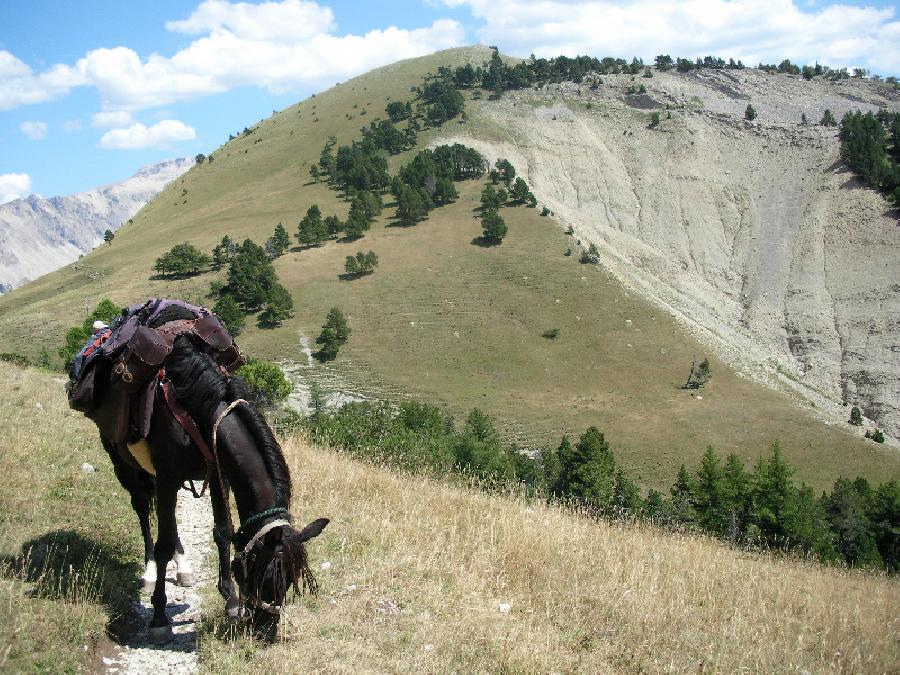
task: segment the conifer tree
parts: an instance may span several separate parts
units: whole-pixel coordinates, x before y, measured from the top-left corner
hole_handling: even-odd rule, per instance
[[[299,223],[297,237],[300,244],[310,247],[320,245],[322,241],[328,237],[328,231],[322,219],[319,207],[314,203],[307,211],[305,216]]]
[[[321,333],[316,339],[316,343],[320,345],[320,350],[316,356],[322,360],[333,360],[336,356],[340,347],[344,345],[347,341],[351,332],[343,313],[338,307],[332,307],[329,312]]]
[[[721,534],[726,531],[727,515],[724,511],[724,477],[719,459],[712,446],[708,446],[702,458],[695,485],[695,505],[698,523],[710,533]]]
[[[226,234],[212,252],[212,268],[217,271],[229,264],[232,258],[236,252],[237,246],[233,240]]]
[[[482,230],[484,240],[492,244],[500,244],[507,233],[507,227],[504,220],[497,211],[490,210],[483,212],[482,219]]]
[[[615,478],[615,462],[603,434],[595,427],[590,427],[579,439],[578,443],[573,447],[559,447],[560,474],[558,486],[560,494],[572,497],[595,509],[607,512],[613,505]]]
[[[226,294],[220,296],[213,307],[213,311],[228,330],[232,337],[238,336],[242,331],[245,325],[244,312],[234,298]]]
[[[270,327],[276,327],[280,325],[287,319],[293,316],[293,309],[294,305],[292,297],[285,287],[278,283],[274,283],[266,300],[265,308],[260,314],[258,321],[261,326]]]
[[[273,267],[263,248],[256,244],[251,239],[246,239],[238,248],[229,266],[227,291],[246,309],[252,311],[259,308],[267,301],[270,292],[276,282],[276,275]]]
[[[694,506],[695,487],[691,478],[684,464],[682,464],[679,469],[675,482],[670,489],[671,501],[671,516],[675,522],[687,525],[693,524],[696,520],[696,512]]]
[[[750,486],[749,477],[744,468],[743,464],[736,454],[730,453],[726,460],[722,476],[722,499],[723,513],[726,519],[725,523],[726,527],[725,533],[733,544],[742,538],[746,523],[746,516],[750,492]]]
[[[275,257],[281,256],[290,246],[291,241],[289,235],[280,221],[276,226],[272,239]]]

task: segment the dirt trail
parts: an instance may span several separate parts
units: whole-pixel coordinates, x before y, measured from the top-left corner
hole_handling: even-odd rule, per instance
[[[153,589],[143,591],[140,602],[135,602],[134,613],[137,618],[132,635],[114,657],[104,657],[102,665],[105,672],[134,674],[153,673],[192,673],[198,671],[196,630],[201,618],[201,605],[200,588],[214,581],[213,567],[206,561],[214,550],[211,537],[213,522],[212,510],[209,495],[197,500],[187,491],[180,490],[176,510],[180,536],[185,550],[185,555],[193,571],[195,583],[190,587],[175,586],[175,564],[170,563],[167,573],[166,591],[168,600],[167,612],[172,622],[174,638],[165,644],[155,645],[149,642],[147,629],[152,613],[149,596]]]

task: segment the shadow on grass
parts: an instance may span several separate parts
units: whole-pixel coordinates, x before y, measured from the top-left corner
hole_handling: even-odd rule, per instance
[[[483,248],[490,248],[495,246],[499,246],[503,241],[492,238],[488,238],[483,236],[479,236],[472,239],[471,244],[479,246]]]
[[[338,275],[339,280],[344,281],[352,281],[372,274],[374,270],[369,270],[369,271],[353,273],[343,273]]]
[[[30,597],[71,602],[85,602],[102,604],[110,618],[109,631],[114,640],[120,633],[121,627],[129,620],[133,605],[139,598],[140,589],[139,580],[142,570],[139,561],[119,550],[104,549],[100,542],[72,530],[54,530],[21,544],[20,555],[0,557],[0,576],[20,578],[35,585],[29,592]]]

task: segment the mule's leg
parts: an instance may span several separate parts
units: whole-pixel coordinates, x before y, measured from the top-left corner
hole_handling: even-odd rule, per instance
[[[226,613],[229,618],[239,618],[240,610],[239,598],[235,592],[230,570],[231,546],[230,536],[232,533],[228,532],[227,506],[224,501],[218,476],[214,475],[209,486],[214,519],[213,535],[218,550],[219,568],[219,578],[217,586],[220,593],[226,601]]]
[[[167,599],[165,590],[167,565],[174,555],[177,541],[177,534],[175,512],[178,484],[169,484],[158,479],[156,493],[157,503],[158,536],[154,549],[157,571],[156,584],[151,600],[154,612],[149,627],[150,640],[154,642],[166,642],[172,635],[171,623],[166,614]]]
[[[176,565],[176,583],[180,586],[193,586],[195,582],[192,568],[189,561],[185,555],[185,551],[179,536],[176,534],[176,544],[174,556],[174,560]]]
[[[125,463],[119,454],[114,444],[101,435],[101,441],[111,460],[115,474],[120,483],[129,493],[132,506],[138,517],[144,545],[144,559],[145,569],[142,579],[143,586],[148,589],[155,582],[157,574],[153,551],[153,539],[150,518],[152,504],[153,486],[153,479]]]

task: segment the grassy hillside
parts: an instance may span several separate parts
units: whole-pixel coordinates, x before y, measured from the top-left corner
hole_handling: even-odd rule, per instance
[[[610,524],[511,495],[492,495],[415,476],[401,476],[292,437],[283,443],[295,484],[292,512],[300,522],[327,515],[332,523],[309,547],[321,594],[289,605],[282,626],[287,640],[272,647],[219,637],[222,600],[213,588],[206,589],[207,620],[198,633],[202,668],[215,672],[284,672],[413,671],[559,671],[604,672],[677,670],[824,671],[884,672],[897,670],[897,579],[736,551],[706,538],[665,534],[647,526]],[[88,421],[67,411],[62,385],[48,374],[1,364],[0,383],[7,395],[0,400],[0,543],[0,671],[96,669],[104,624],[120,611],[135,586],[141,554],[134,517]],[[20,554],[37,543],[29,571],[21,572]],[[50,556],[52,541],[68,545],[68,555]],[[83,460],[96,464],[97,473],[80,472]]]
[[[108,645],[107,624],[123,616],[138,593],[137,577],[142,571],[142,548],[136,519],[126,493],[119,486],[93,424],[68,408],[61,378],[4,364],[0,364],[0,388],[4,393],[0,406],[0,549],[0,672],[74,672],[99,661],[99,653]],[[84,473],[81,466],[88,462],[98,470]]]
[[[208,634],[201,638],[201,659],[210,670],[268,671],[274,662],[294,672],[358,670],[468,672],[762,671],[809,670],[887,671],[897,668],[896,580],[823,568],[801,562],[735,552],[721,544],[697,537],[663,535],[649,527],[610,525],[512,496],[492,496],[415,477],[402,477],[294,439],[285,445],[297,487],[293,511],[302,520],[325,514],[333,519],[324,536],[310,545],[314,563],[331,562],[329,570],[317,572],[322,594],[288,608],[285,643],[265,650],[243,641],[228,644]]]
[[[390,226],[391,206],[364,239],[351,244],[333,242],[317,249],[290,252],[276,261],[277,274],[293,295],[297,315],[278,330],[249,329],[239,339],[246,352],[269,358],[305,361],[299,340],[316,338],[329,306],[340,305],[349,316],[354,335],[335,363],[303,370],[304,375],[328,382],[336,375],[369,395],[412,396],[441,404],[459,416],[477,405],[495,417],[506,435],[528,445],[557,442],[563,433],[578,434],[591,424],[606,432],[617,458],[643,486],[668,487],[680,462],[695,463],[708,444],[724,453],[735,451],[749,464],[777,438],[802,479],[824,489],[839,475],[864,475],[876,483],[900,475],[897,452],[865,441],[845,429],[825,425],[783,395],[742,378],[709,354],[714,374],[701,399],[679,389],[694,354],[702,357],[706,351],[670,318],[628,292],[601,270],[562,255],[573,243],[553,221],[523,207],[502,210],[511,232],[501,247],[487,249],[471,244],[480,231],[473,214],[481,184],[460,183],[460,201],[431,213],[429,220],[411,229]],[[475,48],[445,52],[383,68],[338,86],[275,115],[212,153],[214,161],[197,167],[170,186],[119,232],[111,246],[103,246],[77,263],[0,298],[0,351],[37,351],[42,343],[59,344],[66,327],[81,319],[87,306],[106,296],[123,305],[152,295],[178,297],[211,304],[204,296],[215,274],[177,281],[151,280],[153,261],[175,243],[186,240],[208,251],[225,235],[263,242],[282,221],[292,234],[309,205],[317,203],[324,213],[345,216],[349,206],[323,183],[311,184],[308,173],[326,138],[334,134],[340,145],[358,137],[358,128],[383,115],[387,101],[410,99],[410,90],[439,65],[486,60],[489,51]],[[382,261],[375,275],[349,282],[339,280],[345,255],[373,249]],[[559,328],[562,336],[554,342],[540,337],[548,329]],[[435,135],[421,134],[420,147]]]

